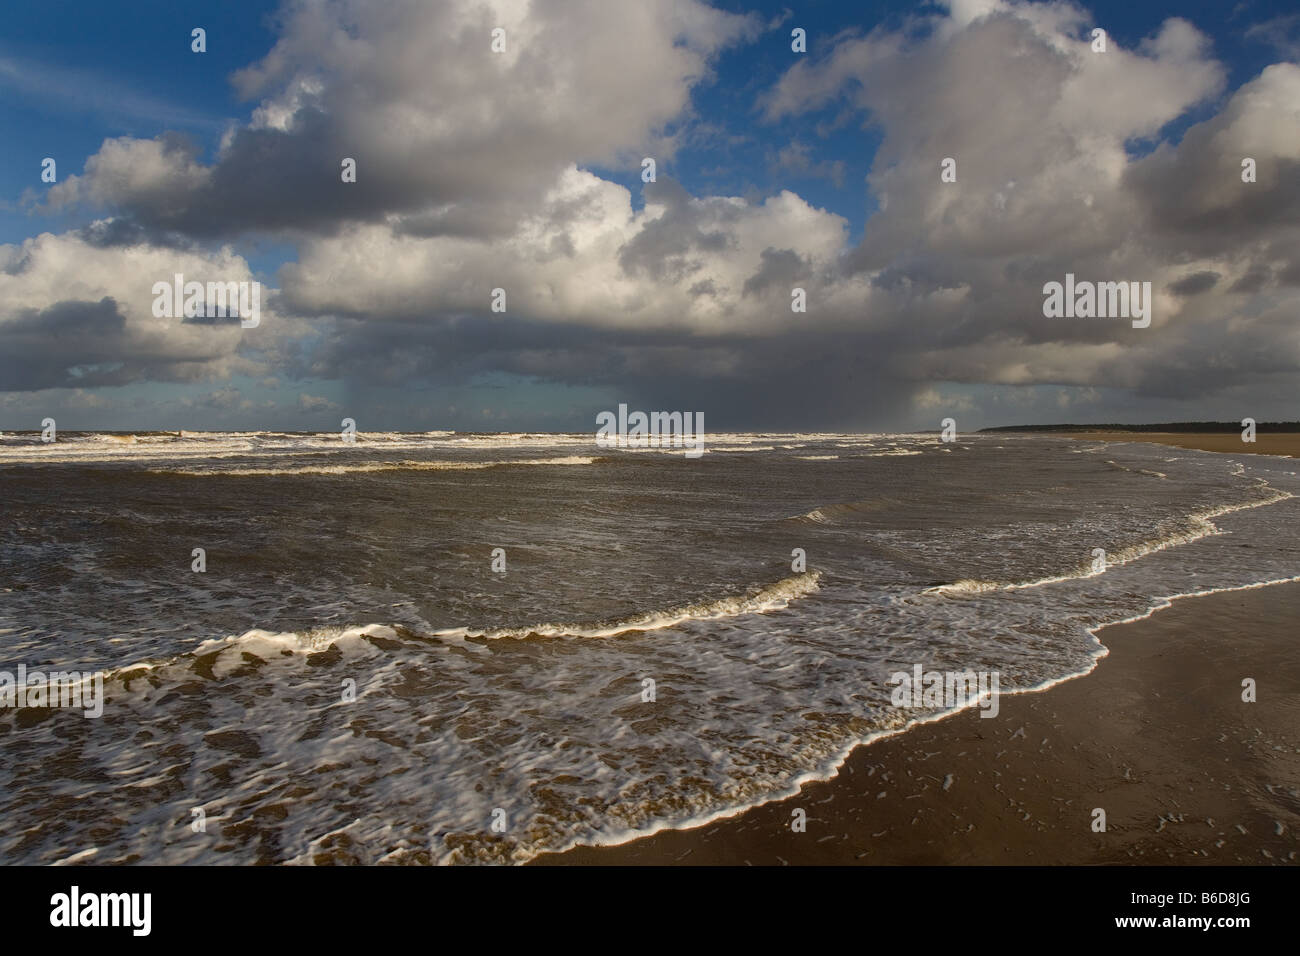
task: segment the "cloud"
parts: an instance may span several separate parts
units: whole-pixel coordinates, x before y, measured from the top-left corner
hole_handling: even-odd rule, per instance
[[[1277,16],[1252,25],[1244,32],[1247,38],[1266,43],[1287,59],[1294,61],[1300,58],[1300,13]]]
[[[91,242],[74,232],[58,236],[46,233],[15,245],[0,245],[0,389],[17,390],[120,385],[140,381],[196,382],[218,379],[271,362],[287,338],[304,330],[263,304],[262,325],[255,330],[222,324],[199,324],[153,315],[154,282],[170,282],[176,272],[199,281],[252,281],[246,262],[228,248],[206,254],[144,244],[124,246]]]
[[[417,238],[379,225],[353,226],[337,237],[307,239],[301,244],[299,261],[285,266],[280,275],[285,307],[298,313],[419,322],[470,315],[489,325],[499,319],[489,308],[493,289],[505,290],[507,314],[541,322],[642,333],[673,330],[691,337],[727,333],[746,338],[789,331],[790,291],[784,280],[804,276],[828,319],[834,304],[868,289],[862,280],[833,281],[848,226],[841,217],[815,208],[788,191],[755,204],[736,197],[693,198],[667,180],[646,191],[644,209],[634,212],[629,191],[589,173],[570,167],[532,214],[517,222],[511,235],[493,243],[454,237]]]
[[[1217,283],[1220,277],[1218,273],[1212,271],[1202,270],[1188,275],[1171,283],[1168,288],[1173,295],[1185,297],[1201,294],[1213,288]]]
[[[297,406],[300,411],[309,412],[325,410],[334,410],[340,408],[337,404],[324,397],[314,396],[304,393],[300,393],[298,397]]]
[[[778,150],[769,162],[775,172],[791,172],[803,176],[828,179],[838,188],[843,186],[846,168],[846,163],[842,160],[831,160],[813,161],[811,147],[807,144],[796,140]]]
[[[196,162],[197,146],[186,138],[172,134],[165,134],[153,140],[141,140],[128,137],[106,140],[98,152],[87,160],[83,176],[73,176],[49,188],[47,203],[51,210],[60,210],[81,201],[95,206],[114,205],[129,208],[138,221],[151,225],[164,224],[174,217],[173,209],[179,197],[186,197],[205,188],[211,180],[211,170]]]
[[[243,399],[242,394],[239,389],[232,387],[224,387],[194,398],[183,398],[180,404],[190,407],[196,407],[223,410],[230,410],[251,404]]]
[[[846,255],[846,273],[869,275],[876,293],[863,308],[889,344],[881,353],[908,381],[1115,386],[1149,395],[1187,397],[1295,371],[1297,343],[1282,319],[1292,294],[1268,294],[1265,275],[1284,275],[1296,263],[1294,197],[1300,178],[1289,173],[1300,152],[1292,65],[1275,65],[1236,92],[1221,113],[1143,159],[1133,159],[1129,147],[1219,94],[1225,71],[1208,56],[1208,41],[1183,19],[1170,19],[1134,50],[1110,41],[1106,54],[1091,51],[1088,15],[1070,4],[1037,5],[991,2],[953,4],[948,13],[914,21],[902,31],[843,36],[824,57],[800,60],[765,98],[765,113],[772,121],[849,104],[884,136],[868,181],[881,209],[868,223],[862,243]],[[1042,314],[1042,286],[1069,273],[1096,281],[1151,281],[1156,290],[1153,328],[1138,331],[1121,322],[1046,320]],[[1254,151],[1269,169],[1256,191],[1240,182],[1240,158]],[[958,182],[940,182],[940,163],[955,158]],[[1262,273],[1258,250],[1269,249],[1273,269]]]
[[[945,394],[933,388],[925,388],[916,394],[914,398],[914,405],[919,409],[929,412],[948,414],[973,411],[974,405],[970,396]]]
[[[110,140],[84,170],[51,193],[55,208],[79,201],[113,208],[150,226],[209,236],[236,235],[249,230],[305,230],[328,234],[354,222],[393,222],[415,235],[500,236],[571,164],[639,163],[642,155],[670,156],[673,145],[664,128],[687,109],[691,87],[708,77],[710,63],[720,50],[762,30],[757,18],[726,13],[694,0],[648,0],[626,7],[595,0],[558,4],[468,0],[323,0],[288,6],[280,39],[266,57],[234,75],[241,95],[261,98],[250,123],[227,134],[212,166],[197,166],[192,152],[165,140]],[[341,182],[341,162],[356,160],[356,183]],[[505,29],[505,53],[492,52],[492,29]]]
[[[1276,63],[1237,90],[1217,115],[1189,129],[1179,145],[1161,144],[1152,154],[1132,164],[1124,172],[1125,193],[1142,206],[1148,224],[1163,240],[1192,250],[1203,245],[1220,248],[1251,243],[1263,238],[1286,239],[1287,227],[1300,219],[1300,66]],[[1243,182],[1243,159],[1255,160],[1255,182]]]
[[[220,129],[222,121],[133,89],[104,73],[71,67],[66,63],[50,66],[28,59],[0,55],[0,84],[28,98],[56,104],[63,110],[97,113],[112,122],[140,121],[210,130]]]
[[[182,139],[108,140],[80,175],[49,191],[52,206],[109,206],[119,215],[79,234],[31,240],[34,269],[0,318],[0,336],[48,327],[48,360],[59,328],[93,328],[75,361],[29,362],[28,387],[68,383],[69,374],[214,378],[255,363],[258,377],[344,381],[351,393],[445,382],[471,384],[489,375],[616,390],[644,407],[705,409],[719,426],[871,426],[954,402],[977,414],[978,401],[948,384],[1046,390],[1047,401],[1093,404],[1117,393],[1172,403],[1295,385],[1300,347],[1293,330],[1300,286],[1300,66],[1275,64],[1222,100],[1226,73],[1195,26],[1173,17],[1131,49],[1111,39],[1104,54],[1091,50],[1091,16],[1076,4],[965,0],[891,28],[839,35],[799,58],[759,103],[764,122],[874,126],[881,139],[867,182],[878,209],[853,247],[846,219],[786,189],[769,196],[697,195],[666,176],[644,188],[643,200],[588,168],[667,157],[718,52],[755,36],[762,24],[695,3],[443,4],[325,0],[290,6],[279,43],[235,79],[242,94],[259,99],[251,122],[229,134],[211,165]],[[278,324],[252,352],[237,328],[175,324],[162,333],[142,313],[136,275],[188,255],[187,273],[207,260],[206,239],[245,232],[291,232],[299,255],[279,271]],[[1042,286],[1070,273],[1082,280],[1151,282],[1155,301],[1151,327],[1135,330],[1128,321],[1045,319]],[[774,169],[813,175],[835,173],[798,140],[771,156]],[[1196,109],[1209,116],[1174,139],[1161,138]],[[339,182],[341,157],[357,159],[358,183]],[[492,27],[507,29],[507,54],[489,51]],[[806,289],[808,312],[791,312],[791,287]],[[1257,160],[1257,182],[1241,181],[1241,158]],[[943,159],[956,159],[957,182],[940,181]],[[506,313],[490,311],[494,288],[506,291]],[[77,284],[83,262],[103,275]]]

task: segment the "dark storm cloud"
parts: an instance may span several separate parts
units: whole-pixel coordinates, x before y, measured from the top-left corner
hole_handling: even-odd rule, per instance
[[[1271,273],[1265,268],[1253,268],[1241,276],[1229,289],[1230,293],[1251,294],[1259,292],[1267,286],[1271,280]]]
[[[450,202],[456,195],[457,183],[418,178],[385,162],[367,158],[355,143],[341,143],[336,125],[322,112],[305,107],[296,113],[293,133],[275,129],[242,129],[237,131],[219,161],[210,167],[200,165],[197,145],[168,133],[154,141],[119,141],[119,148],[107,148],[88,162],[85,180],[72,179],[66,196],[52,189],[53,199],[98,198],[130,216],[114,231],[121,236],[131,229],[152,235],[176,233],[199,238],[235,236],[248,232],[287,230],[332,233],[348,221],[380,221],[391,213],[430,203]],[[121,168],[155,159],[174,174],[123,184]],[[494,231],[482,222],[471,225],[463,212],[443,218],[449,233],[488,236]],[[360,173],[355,184],[341,182],[343,158],[356,159]]]
[[[797,429],[813,419],[830,428],[868,421],[884,423],[899,415],[911,396],[906,384],[879,369],[871,341],[853,333],[808,337],[795,330],[781,336],[739,346],[728,337],[699,336],[685,343],[680,336],[662,332],[630,333],[556,326],[517,318],[498,317],[487,323],[470,318],[381,322],[353,320],[341,323],[335,337],[303,360],[314,374],[345,377],[358,393],[418,380],[447,385],[471,384],[480,375],[501,372],[542,381],[605,387],[634,407],[706,411],[712,428],[748,428],[760,423]]]
[[[275,294],[262,296],[259,329],[242,329],[238,320],[192,320],[155,314],[155,283],[171,284],[177,272],[202,281],[252,281],[245,262],[226,249],[212,254],[137,241],[135,231],[97,227],[58,235],[44,233],[17,246],[0,246],[0,391],[102,386],[147,381],[194,382],[228,377],[236,368],[254,372],[259,364],[274,360],[290,336],[303,335],[304,327],[274,311]]]
[[[1211,271],[1200,271],[1188,275],[1169,284],[1168,288],[1172,295],[1183,297],[1197,295],[1208,291],[1216,285],[1220,278],[1219,273]]]
[[[1296,156],[1294,100],[1300,81],[1300,66],[1275,63],[1236,92],[1218,115],[1189,129],[1177,147],[1165,144],[1124,170],[1125,190],[1144,213],[1150,229],[1173,248],[1224,250],[1268,239],[1300,221],[1300,156]],[[1288,101],[1292,116],[1286,119]],[[1254,167],[1249,174],[1244,164]]]
[[[232,307],[227,309],[227,314],[218,314],[209,316],[205,313],[194,316],[184,316],[180,321],[187,325],[210,326],[240,326],[243,321],[243,317],[238,312],[236,308]]]
[[[761,265],[758,271],[745,280],[742,290],[742,295],[756,295],[773,288],[783,289],[788,293],[789,289],[810,275],[809,264],[792,249],[776,249],[768,247],[761,254]]]
[[[718,221],[734,220],[737,216],[725,205],[694,200],[677,181],[666,179],[646,185],[645,202],[664,206],[665,210],[662,216],[649,224],[619,250],[619,264],[625,272],[659,281],[678,282],[704,267],[709,254],[725,250],[731,242],[727,232],[717,227]]]
[[[132,374],[124,368],[126,322],[115,301],[106,297],[98,302],[60,301],[42,310],[22,309],[0,325],[0,381],[6,390],[14,391],[55,387],[113,385],[132,380]]]

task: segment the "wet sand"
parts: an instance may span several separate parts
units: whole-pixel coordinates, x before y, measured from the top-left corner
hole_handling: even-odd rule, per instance
[[[797,795],[689,830],[667,831],[614,847],[581,847],[536,859],[533,864],[754,864],[1300,864],[1300,582],[1180,599],[1146,619],[1104,628],[1098,636],[1111,651],[1091,673],[1035,694],[1002,695],[999,716],[985,719],[972,710],[854,749],[834,779],[807,784]],[[1257,680],[1257,703],[1242,702],[1242,679]],[[792,832],[793,810],[806,810],[807,832]],[[1106,832],[1093,832],[1094,807],[1106,810]]]
[[[1057,433],[1064,437],[1093,441],[1131,441],[1150,442],[1182,448],[1224,453],[1245,454],[1260,454],[1293,457],[1300,457],[1300,433],[1257,434],[1254,443],[1243,442],[1240,431],[1229,433],[1158,433],[1113,431],[1105,432]]]

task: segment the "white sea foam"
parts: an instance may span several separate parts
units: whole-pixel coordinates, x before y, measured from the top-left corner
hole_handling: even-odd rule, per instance
[[[151,469],[156,473],[183,475],[193,477],[233,477],[308,475],[339,475],[393,471],[456,471],[518,466],[569,466],[594,464],[598,458],[586,456],[567,456],[541,459],[507,459],[487,461],[418,461],[412,460],[309,465],[290,465],[271,467],[248,467],[193,469]]]
[[[818,590],[820,572],[808,572],[789,577],[766,587],[751,595],[726,597],[670,609],[652,611],[611,622],[581,623],[542,623],[517,627],[488,629],[452,628],[434,631],[433,636],[446,639],[484,638],[489,639],[543,637],[606,638],[639,631],[647,631],[673,627],[688,621],[700,621],[762,613],[784,609],[793,601]]]
[[[1248,502],[1219,506],[1186,516],[1186,527],[1150,540],[1127,546],[1107,555],[1106,568],[1094,570],[1090,564],[1077,572],[1025,581],[1011,582],[965,579],[926,589],[926,593],[948,594],[977,593],[1000,590],[1018,590],[1095,576],[1104,573],[1107,568],[1123,565],[1169,548],[1194,542],[1203,538],[1222,533],[1212,519],[1236,512],[1265,506],[1296,497],[1290,492],[1275,490],[1268,497]]]

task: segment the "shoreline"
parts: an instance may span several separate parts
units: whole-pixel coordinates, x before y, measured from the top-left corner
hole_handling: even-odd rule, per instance
[[[627,842],[542,854],[527,865],[1050,864],[1272,864],[1300,862],[1300,650],[1289,637],[1300,611],[1300,581],[1288,581],[1168,598],[1143,616],[1097,627],[1111,633],[1092,669],[1035,690],[1002,695],[998,717],[984,718],[972,707],[854,747],[832,777],[805,782],[794,796],[775,799],[687,829],[665,829]],[[1258,703],[1242,703],[1241,679],[1258,681]],[[807,832],[795,833],[789,825],[797,808],[807,813]],[[1107,832],[1092,832],[1095,808],[1107,811]]]
[[[1300,433],[1257,433],[1255,443],[1243,442],[1240,432],[1223,433],[1215,432],[1145,432],[1099,431],[1095,432],[1043,432],[1039,434],[1085,441],[1124,442],[1142,442],[1224,454],[1245,454],[1300,458]]]

